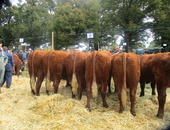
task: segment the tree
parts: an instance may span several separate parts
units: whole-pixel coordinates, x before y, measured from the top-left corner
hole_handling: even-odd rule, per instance
[[[82,8],[86,14],[87,18],[86,16],[86,25],[87,27],[86,32],[90,32],[94,33],[94,38],[89,42],[92,42],[94,45],[94,49],[97,50],[100,48],[97,48],[103,46],[108,45],[108,44],[111,39],[109,38],[108,37],[107,27],[108,26],[104,25],[108,23],[105,21],[104,13],[102,9],[101,10],[100,0],[89,0],[85,2],[84,2],[82,6]]]
[[[57,40],[57,48],[62,48],[60,47],[72,45],[79,43],[82,39],[87,40],[86,37],[85,33],[88,32],[96,32],[96,30],[98,27],[98,16],[95,5],[96,0],[94,2],[90,0],[91,1],[73,0],[64,0],[66,1],[61,0],[63,1],[58,1],[53,20],[53,26],[51,27],[51,31],[54,29],[56,35],[55,40],[56,42]]]
[[[150,18],[151,16],[154,20],[153,24],[153,28],[152,32],[153,31],[155,35],[154,34],[155,38],[155,43],[158,45],[163,47],[163,44],[167,44],[167,47],[165,47],[167,51],[170,50],[170,21],[169,23],[170,17],[170,10],[169,12],[170,6],[170,1],[167,1],[157,0],[157,3],[155,5],[155,11],[150,14]]]
[[[5,7],[7,8],[3,8],[1,11],[0,22],[0,37],[1,43],[2,41],[5,46],[9,46],[12,41],[13,41],[14,37],[12,34],[12,29],[14,26],[12,22],[13,17],[12,8],[10,7]]]
[[[24,42],[31,44],[31,47],[34,48],[39,46],[40,45],[49,41],[48,26],[49,25],[47,25],[50,18],[50,14],[48,13],[49,9],[48,11],[47,1],[43,0],[26,0],[26,3],[22,4],[20,0],[20,2],[18,5],[18,6],[7,7],[2,10],[0,29],[0,37],[2,41],[4,41],[7,46],[14,44],[18,45],[19,38],[24,38]]]
[[[74,7],[69,3],[66,3],[66,4],[59,6],[57,6],[54,16],[53,22],[53,26],[51,30],[55,29],[54,30],[56,35],[55,40],[56,42],[57,40],[57,44],[55,44],[55,48],[58,49],[64,46],[71,45],[75,44],[76,40],[78,40],[79,36],[83,31],[84,33],[85,27],[84,22],[85,18],[83,13],[81,9]]]
[[[48,33],[47,22],[49,19],[48,7],[46,6],[46,2],[43,0],[26,0],[27,3],[25,4],[20,5],[14,12],[15,23],[15,27],[13,31],[13,34],[18,38],[24,38],[24,42],[31,44],[32,47],[34,48],[48,41],[49,36]]]
[[[127,52],[132,49],[131,47],[133,43],[132,41],[137,41],[137,39],[135,39],[139,33],[143,23],[143,19],[155,8],[151,8],[152,4],[152,0],[113,0],[115,1],[109,0],[103,0],[102,3],[103,7],[107,13],[108,18],[110,18],[110,22],[115,29],[118,30],[122,31],[122,36],[127,44],[126,48],[126,52]]]
[[[3,9],[1,8],[6,7],[11,6],[11,2],[8,0],[1,0],[0,3],[0,9]]]

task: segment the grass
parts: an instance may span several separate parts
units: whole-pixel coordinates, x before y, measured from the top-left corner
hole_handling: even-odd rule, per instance
[[[58,129],[56,130],[69,129],[73,129],[77,130],[81,129],[83,130],[98,129],[103,129],[124,130],[122,129],[131,130],[146,130],[146,129],[150,130],[161,129],[168,125],[170,121],[170,92],[167,88],[167,100],[165,106],[165,114],[163,119],[156,118],[158,106],[157,96],[151,96],[151,90],[149,85],[146,86],[145,93],[146,93],[144,97],[139,97],[140,88],[138,87],[136,98],[136,103],[135,107],[137,116],[132,116],[130,113],[130,103],[128,99],[126,108],[124,112],[120,114],[118,111],[119,109],[119,105],[117,97],[117,94],[113,93],[111,95],[107,95],[107,101],[110,108],[103,108],[102,105],[101,97],[102,96],[98,95],[97,99],[91,99],[91,106],[92,110],[90,113],[85,107],[86,101],[86,97],[87,96],[83,95],[82,100],[72,99],[71,96],[71,90],[69,87],[65,87],[65,80],[60,83],[59,94],[53,94],[53,88],[51,88],[51,95],[47,96],[45,92],[45,86],[43,82],[39,97],[32,95],[30,91],[29,80],[27,70],[18,78],[13,75],[13,82],[10,89],[6,89],[5,86],[1,89],[3,91],[0,95],[0,129],[11,130],[33,130],[51,130]]]

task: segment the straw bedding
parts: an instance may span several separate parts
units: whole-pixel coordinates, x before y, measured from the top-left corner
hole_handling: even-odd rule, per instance
[[[167,100],[165,106],[165,114],[164,119],[159,119],[155,117],[157,112],[158,106],[157,96],[151,96],[151,91],[150,87],[146,87],[146,96],[141,98],[139,95],[140,88],[138,88],[138,92],[136,98],[136,112],[137,116],[132,116],[130,113],[130,104],[128,99],[125,111],[122,114],[118,113],[119,108],[119,104],[117,98],[117,94],[113,93],[111,95],[107,95],[107,101],[110,108],[103,108],[101,98],[99,93],[97,99],[91,99],[91,106],[92,110],[90,113],[85,107],[86,101],[86,97],[87,96],[83,95],[82,100],[72,99],[71,96],[71,90],[69,87],[65,87],[65,81],[61,82],[58,94],[51,94],[50,96],[46,96],[44,82],[42,85],[39,97],[32,95],[30,91],[29,78],[20,76],[19,80],[16,76],[13,76],[13,82],[10,89],[6,89],[5,86],[1,89],[2,93],[0,95],[0,129],[8,129],[27,130],[31,129],[42,130],[51,130],[58,129],[56,130],[65,129],[63,130],[72,129],[76,130],[103,129],[108,129],[119,130],[123,129],[130,130],[144,130],[148,129],[150,130],[161,129],[165,127],[170,121],[170,93],[169,89],[167,92]],[[53,90],[51,87],[51,91]]]

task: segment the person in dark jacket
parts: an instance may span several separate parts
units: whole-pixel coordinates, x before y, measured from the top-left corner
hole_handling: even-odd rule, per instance
[[[8,49],[5,45],[3,48],[3,49],[6,54],[8,57],[8,62],[5,67],[5,73],[3,85],[6,81],[6,88],[10,88],[12,81],[12,71],[14,70],[14,66],[15,66],[13,57],[11,53],[8,53]]]

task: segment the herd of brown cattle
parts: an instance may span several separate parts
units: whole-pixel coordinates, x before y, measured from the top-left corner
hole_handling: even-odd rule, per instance
[[[127,95],[127,87],[130,91],[130,97],[131,107],[130,111],[132,115],[136,116],[135,107],[135,101],[137,86],[140,80],[141,86],[141,91],[140,96],[144,96],[144,91],[145,83],[151,83],[152,90],[152,94],[155,95],[155,84],[157,87],[159,106],[158,110],[157,117],[163,118],[164,112],[164,106],[166,99],[166,88],[170,86],[170,53],[146,54],[139,56],[133,53],[127,53],[113,54],[109,52],[105,51],[95,51],[91,53],[88,53],[76,51],[72,52],[56,51],[49,51],[37,50],[28,55],[28,69],[30,77],[30,84],[32,93],[38,96],[40,95],[40,88],[43,81],[45,79],[46,92],[49,94],[50,82],[53,82],[54,93],[58,93],[58,87],[61,79],[67,80],[67,86],[71,86],[72,90],[72,97],[78,96],[78,99],[81,99],[83,91],[86,90],[87,102],[86,107],[90,110],[90,100],[91,96],[96,97],[100,89],[100,91],[103,103],[103,107],[108,107],[106,99],[107,86],[109,92],[111,92],[110,85],[110,81],[112,76],[115,86],[115,88],[118,94],[119,104],[120,102],[119,112],[122,113],[124,109],[124,105],[126,104]]]

